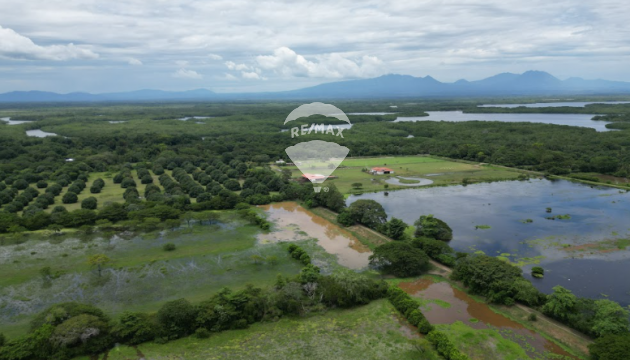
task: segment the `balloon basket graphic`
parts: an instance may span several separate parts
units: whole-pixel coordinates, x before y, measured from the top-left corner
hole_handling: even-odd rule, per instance
[[[334,142],[327,142],[319,140],[307,141],[287,148],[286,152],[293,162],[303,174],[303,177],[311,182],[315,193],[320,193],[322,189],[321,183],[328,179],[330,175],[341,163],[349,153],[349,149]],[[324,193],[329,189],[324,188]]]

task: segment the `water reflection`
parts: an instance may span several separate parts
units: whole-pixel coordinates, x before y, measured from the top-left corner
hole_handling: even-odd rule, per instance
[[[428,309],[423,308],[423,312],[431,324],[451,324],[459,320],[472,328],[479,329],[495,328],[508,331],[501,331],[501,335],[519,344],[532,358],[538,358],[547,351],[575,358],[554,343],[546,339],[533,331],[526,328],[521,324],[491,310],[488,305],[476,301],[463,291],[453,287],[447,282],[434,283],[430,278],[424,278],[411,282],[403,282],[398,285],[410,295],[430,300],[440,300],[449,303],[451,307],[445,308],[429,302]],[[470,321],[474,319],[479,321]]]
[[[618,283],[615,287],[612,281],[598,281],[599,278],[618,279],[616,275],[630,270],[630,249],[607,252],[602,253],[593,248],[578,254],[566,251],[566,246],[626,238],[630,237],[630,194],[618,189],[602,187],[592,187],[567,181],[530,180],[526,181],[510,181],[459,186],[407,189],[389,192],[388,197],[381,193],[364,193],[360,197],[352,195],[347,200],[348,205],[358,199],[372,199],[382,204],[389,216],[400,218],[411,225],[422,214],[432,214],[448,223],[453,229],[454,237],[450,244],[455,250],[466,251],[480,250],[491,256],[502,255],[517,263],[521,261],[527,278],[529,269],[539,261],[549,271],[544,278],[533,282],[539,289],[546,291],[558,284],[565,286],[581,296],[599,298],[602,293],[623,304],[630,304],[630,285]],[[549,216],[570,214],[570,219],[560,220],[547,220]],[[476,229],[476,225],[489,225],[490,229]],[[551,213],[546,212],[547,207],[551,208]]]
[[[394,122],[440,121],[456,122],[471,121],[488,121],[511,122],[522,122],[539,123],[585,127],[592,128],[600,132],[611,131],[604,126],[610,122],[591,120],[594,115],[584,114],[545,114],[497,113],[488,114],[480,113],[464,113],[461,111],[428,111],[429,116],[419,117],[398,117]]]
[[[325,219],[307,211],[294,202],[282,202],[260,207],[267,213],[269,220],[275,223],[277,229],[268,234],[261,234],[258,240],[262,242],[295,241],[311,238],[317,239],[319,245],[323,247],[328,253],[337,255],[339,264],[352,269],[359,269],[367,267],[371,251],[349,232],[331,223]]]
[[[0,118],[0,121],[4,121],[5,122],[9,125],[17,125],[27,123],[31,122],[30,121],[16,120],[11,120],[11,118],[9,117],[3,117],[5,118]]]
[[[612,105],[617,104],[626,104],[630,102],[626,101],[603,101],[599,102],[555,102],[541,103],[519,104],[490,104],[480,105],[477,107],[494,107],[509,108],[526,107],[530,108],[553,107],[584,107],[591,104],[608,104]]]
[[[39,137],[41,138],[51,136],[57,136],[57,134],[53,133],[45,132],[41,130],[37,129],[38,130],[30,130],[26,131],[26,135],[32,137]]]

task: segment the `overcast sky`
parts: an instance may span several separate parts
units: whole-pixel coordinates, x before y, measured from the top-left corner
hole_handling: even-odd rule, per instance
[[[149,88],[168,90],[207,88],[220,92],[289,90],[325,82],[371,77],[392,73],[420,76],[430,75],[441,81],[476,80],[502,72],[522,73],[527,70],[544,70],[562,79],[574,76],[630,81],[630,12],[626,0],[599,0],[395,1],[335,1],[151,0],[102,1],[98,0],[0,0],[0,92],[23,90],[110,92]]]

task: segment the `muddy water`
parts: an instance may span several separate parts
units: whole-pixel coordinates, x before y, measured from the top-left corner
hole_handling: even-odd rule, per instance
[[[309,212],[294,202],[282,202],[260,207],[267,213],[268,219],[276,224],[275,230],[268,234],[262,234],[258,237],[260,242],[296,241],[315,238],[322,247],[329,253],[337,256],[339,264],[352,269],[359,269],[367,267],[371,251],[355,237],[347,231],[331,223],[325,219]]]
[[[399,284],[400,288],[411,295],[429,300],[440,300],[448,302],[452,307],[444,308],[432,303],[423,308],[423,312],[431,324],[451,324],[459,320],[472,328],[479,329],[496,328],[502,336],[517,343],[533,358],[539,358],[546,352],[550,352],[578,359],[568,353],[559,346],[520,324],[502,315],[493,312],[486,304],[477,302],[467,294],[460,290],[452,287],[449,283],[445,282],[434,283],[430,278],[424,278],[411,282],[404,282]],[[478,322],[470,321],[477,318]]]

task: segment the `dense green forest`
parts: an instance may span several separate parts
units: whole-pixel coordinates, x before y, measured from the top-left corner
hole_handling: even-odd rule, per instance
[[[113,220],[99,214],[108,209],[91,198],[81,200],[81,207],[65,215],[63,207],[77,202],[81,192],[100,193],[105,185],[103,178],[93,179],[93,175],[113,177],[114,185],[124,189],[123,198],[127,201],[125,219],[132,215],[138,217],[138,207],[168,206],[177,211],[232,208],[239,201],[261,204],[274,200],[297,198],[287,194],[288,175],[261,168],[273,160],[288,159],[284,149],[306,139],[328,140],[328,135],[312,134],[293,139],[285,130],[292,126],[313,123],[340,123],[337,119],[314,116],[283,125],[286,116],[298,103],[180,103],[176,104],[117,104],[93,106],[31,106],[24,108],[2,110],[2,117],[29,121],[16,126],[0,122],[0,198],[1,212],[0,232],[43,229],[52,225],[80,227],[101,220]],[[350,149],[349,156],[368,156],[429,154],[456,159],[490,163],[559,175],[574,173],[597,173],[625,177],[630,173],[630,141],[625,131],[597,132],[592,129],[531,123],[471,122],[392,122],[397,115],[349,115],[354,125],[334,140]],[[428,109],[473,109],[469,103],[435,102],[430,105],[423,103],[398,104],[396,110],[399,114],[419,114]],[[347,112],[392,112],[388,103],[351,102],[335,104]],[[595,111],[606,114],[606,119],[627,113],[629,105],[591,105],[574,111]],[[25,136],[25,130],[39,129],[59,135],[42,138]],[[562,112],[568,108],[542,108]],[[162,220],[176,215],[159,214]],[[144,193],[140,193],[137,182],[143,185]],[[530,111],[528,107],[508,111]]]

